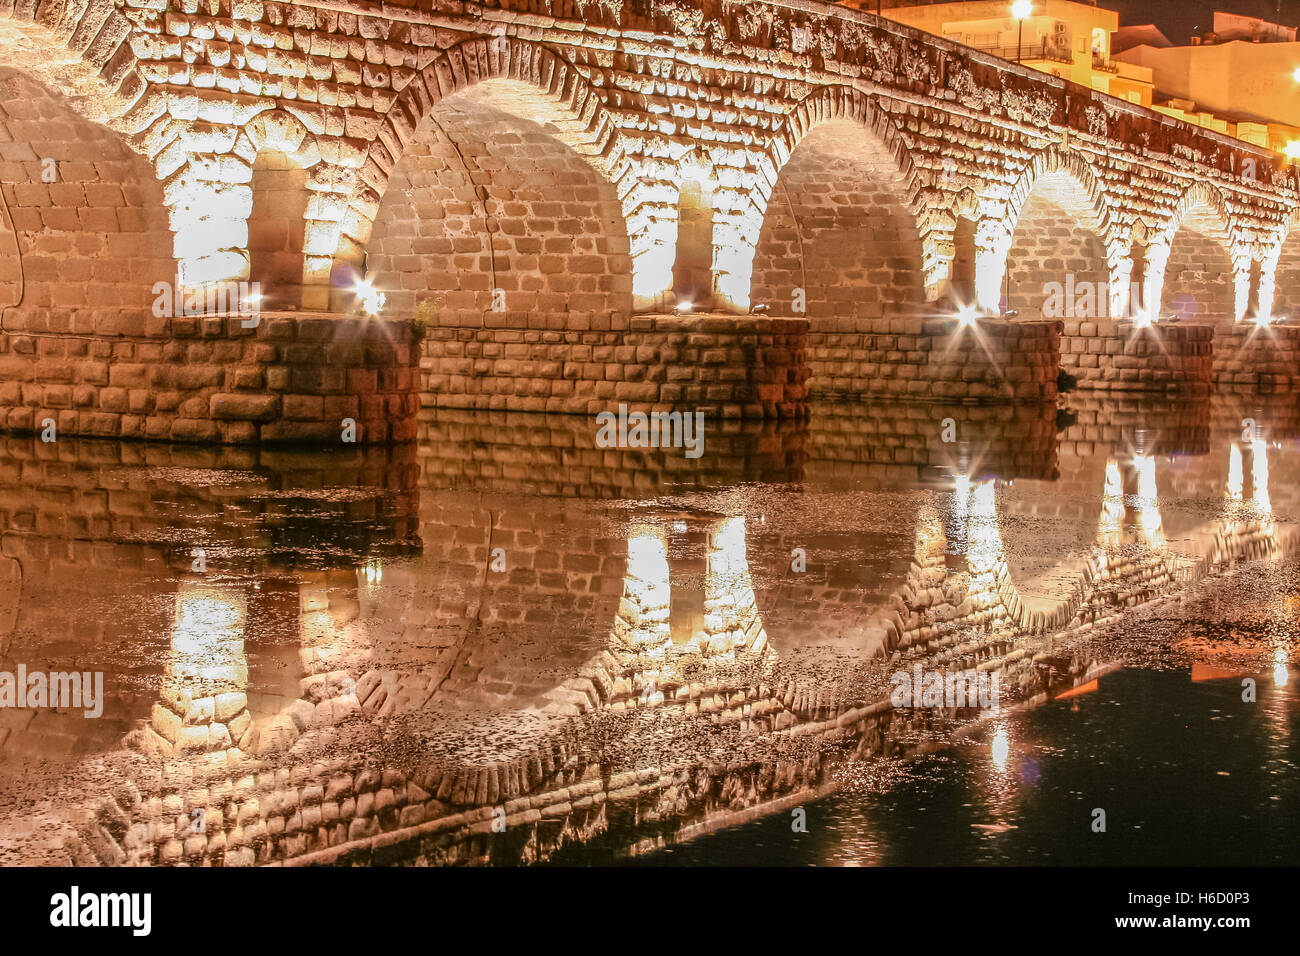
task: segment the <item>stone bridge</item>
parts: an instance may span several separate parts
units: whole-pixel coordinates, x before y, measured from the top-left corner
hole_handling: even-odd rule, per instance
[[[0,404],[7,427],[81,434],[225,441],[338,440],[342,419],[353,419],[362,442],[411,438],[419,405],[592,413],[610,406],[705,408],[726,417],[803,415],[808,395],[1050,401],[1062,367],[1090,386],[1128,390],[1300,384],[1300,338],[1285,324],[1248,338],[1243,317],[1270,318],[1300,306],[1297,177],[1281,156],[858,11],[803,1],[503,0],[499,3],[221,0],[10,0],[0,7],[0,175],[5,211],[0,247]],[[376,308],[366,288],[384,293],[383,318],[343,319]],[[1145,320],[1171,312],[1183,320],[1146,329]],[[259,317],[237,321],[231,296]]]

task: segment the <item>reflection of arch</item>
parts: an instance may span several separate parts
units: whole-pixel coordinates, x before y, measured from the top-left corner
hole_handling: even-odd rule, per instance
[[[1170,536],[1180,550],[1194,561],[1199,569],[1230,567],[1244,561],[1276,558],[1289,552],[1295,541],[1295,526],[1279,528],[1274,513],[1270,483],[1270,446],[1262,437],[1246,442],[1235,435],[1225,445],[1214,448],[1210,454],[1190,461],[1169,476],[1181,495],[1221,501],[1222,514],[1216,521],[1193,524],[1196,516],[1187,516],[1180,522],[1171,522]],[[1292,484],[1282,481],[1276,490],[1285,492]]]
[[[1001,301],[1005,280],[1008,308],[1019,310],[1021,318],[1037,318],[1041,314],[1043,290],[1048,283],[1066,284],[1067,275],[1073,275],[1075,285],[1086,282],[1108,293],[1092,315],[1111,314],[1112,288],[1126,277],[1111,276],[1112,221],[1103,190],[1088,164],[1076,153],[1053,146],[1039,152],[1020,174],[1006,201],[1006,255],[998,255],[996,249],[983,249],[977,255],[977,294],[980,307],[993,310]]]
[[[688,628],[679,628],[674,618],[672,575],[665,531],[660,522],[649,521],[631,528],[623,602],[613,632],[617,642],[670,663],[675,656],[754,654],[762,656],[768,643],[756,602],[750,571],[744,517],[713,517],[707,524],[701,613],[697,616],[692,613]]]
[[[244,652],[246,597],[241,588],[205,585],[189,579],[178,584],[169,653],[164,667],[159,704],[155,704],[145,737],[146,749],[168,754],[179,751],[225,751],[235,746],[246,717],[247,661]]]
[[[720,206],[738,205],[746,212],[733,220],[744,225],[729,232],[720,225],[715,244],[719,290],[732,305],[769,304],[774,313],[788,314],[794,308],[793,289],[805,289],[809,317],[848,315],[878,316],[890,306],[923,301],[926,266],[917,208],[912,200],[916,175],[909,152],[892,120],[857,90],[837,87],[810,93],[789,115],[770,143],[763,173],[746,196],[738,195]],[[865,258],[860,262],[845,259],[855,254]]]
[[[905,625],[897,616],[898,595],[907,584],[917,593],[923,593],[935,580],[916,581],[912,575],[916,566],[926,566],[934,536],[909,495],[899,494],[886,510],[892,517],[887,528],[873,528],[871,521],[822,528],[818,522],[818,504],[794,502],[783,512],[782,524],[800,533],[778,531],[774,526],[757,529],[749,544],[749,563],[753,569],[756,597],[771,644],[784,660],[798,660],[802,655],[829,652],[869,658],[888,651]],[[943,548],[940,541],[937,554],[941,565]]]
[[[506,714],[491,739],[455,720],[449,735],[473,738],[474,752],[450,755],[442,740],[420,739],[419,760],[394,759],[389,729],[377,728],[386,744],[377,752],[360,749],[374,740],[354,727],[312,738],[275,768],[275,797],[248,799],[233,812],[226,797],[255,771],[268,778],[270,770],[229,759],[203,764],[202,751],[225,740],[217,727],[177,734],[195,752],[137,783],[144,794],[118,797],[131,826],[157,816],[155,797],[185,825],[206,811],[210,828],[182,845],[172,828],[142,827],[126,849],[129,862],[221,861],[238,864],[295,858],[299,862],[379,860],[368,840],[378,835],[388,847],[445,832],[452,841],[479,832],[501,806],[512,832],[541,816],[567,818],[552,806],[587,806],[636,800],[682,812],[661,799],[669,780],[678,789],[703,770],[681,758],[669,779],[657,766],[613,762],[647,752],[622,748],[617,735],[672,730],[671,719],[703,715],[686,730],[692,737],[707,720],[733,731],[740,763],[781,751],[750,750],[749,743],[781,743],[793,737],[856,739],[901,730],[883,693],[816,679],[803,682],[773,666],[761,638],[765,626],[752,597],[742,518],[698,513],[636,516],[629,527],[628,557],[645,556],[625,573],[617,613],[641,617],[670,613],[671,560],[665,525],[683,523],[711,532],[704,556],[708,640],[672,641],[673,627],[649,626],[643,647],[630,648],[615,640],[586,661],[555,695],[531,741],[518,728],[535,713]],[[892,635],[886,650],[900,650],[900,666],[955,671],[977,667],[1011,676],[1058,665],[1045,642],[1020,642],[1017,627],[1044,630],[1091,620],[1095,612],[1081,602],[1105,606],[1098,615],[1160,595],[1159,562],[1130,562],[1106,583],[1085,579],[1073,614],[1064,619],[1026,607],[1009,578],[1001,552],[992,482],[964,487],[969,508],[966,569],[945,578],[943,525],[928,503],[917,517],[915,565],[898,602],[908,633]],[[173,675],[216,664],[218,672],[199,676],[240,685],[237,644],[241,598],[203,583],[185,595],[207,606],[178,610],[172,648]],[[1260,555],[1256,533],[1245,526],[1226,530],[1210,544],[1209,561],[1233,562]],[[565,715],[605,709],[620,713],[662,707],[654,721],[612,719],[595,725],[603,732],[596,747]],[[166,782],[202,765],[210,769],[206,787],[183,791],[180,804]],[[220,698],[187,701],[185,716],[222,718]],[[370,695],[381,693],[378,673],[363,679],[367,713],[389,714]],[[120,852],[123,826],[94,842],[99,858]],[[320,599],[304,593],[303,612],[322,613]],[[681,751],[651,750],[697,759],[698,752],[683,746]],[[326,838],[322,819],[332,827],[347,844]],[[707,785],[726,808],[729,790]],[[884,713],[888,722],[863,725],[863,717]],[[750,666],[727,667],[744,653]],[[684,738],[661,738],[670,749]],[[1248,469],[1266,478],[1258,463]],[[707,656],[724,665],[712,670]],[[1023,692],[1041,689],[1026,681]]]
[[[1249,291],[1249,266],[1247,258],[1238,256],[1234,245],[1232,220],[1222,194],[1212,186],[1198,182],[1189,187],[1180,198],[1166,227],[1148,247],[1148,290],[1153,295],[1158,289],[1161,310],[1185,319],[1235,320],[1245,313]]]
[[[460,185],[455,212],[478,232],[474,248],[467,252],[420,236],[415,253],[440,257],[437,271],[460,270],[459,281],[445,288],[475,290],[474,296],[449,298],[441,307],[480,312],[492,307],[491,292],[503,275],[518,268],[520,289],[505,289],[505,311],[523,311],[536,307],[528,301],[511,302],[511,292],[534,293],[556,286],[555,276],[601,276],[599,282],[577,282],[584,299],[566,304],[575,311],[626,311],[629,280],[612,261],[631,255],[627,269],[642,275],[651,269],[652,216],[641,216],[642,227],[629,237],[626,222],[650,199],[636,184],[638,166],[625,158],[622,140],[596,89],[559,56],[540,46],[510,37],[468,40],[439,54],[398,96],[364,158],[343,224],[335,261],[336,285],[362,263],[372,239],[393,236],[406,179],[419,171],[421,158],[437,154],[435,168],[426,170],[427,186],[451,176]],[[519,178],[522,167],[498,176],[507,154],[552,149],[544,163],[556,164],[559,147],[564,156],[582,160],[565,168],[564,178],[582,177],[582,182],[549,183],[545,178],[533,185],[536,197],[522,191],[531,184]],[[593,221],[574,223],[575,209],[529,208],[528,215],[551,222],[552,246],[537,241],[537,229],[517,229],[521,212],[511,206],[550,200],[554,207],[565,191],[578,190],[574,204],[597,209]],[[569,263],[546,260],[574,249],[574,238],[598,232],[593,248]],[[409,276],[391,289],[398,305],[415,306],[417,279]],[[542,299],[539,307],[565,312],[564,303]],[[451,252],[473,260],[467,268],[451,262]],[[530,288],[524,281],[524,271],[543,277]],[[667,259],[668,279],[658,289],[671,285],[671,258]],[[394,176],[404,180],[395,190]]]
[[[1002,538],[994,482],[982,482],[972,488],[970,510],[970,545],[978,560],[972,558],[972,572],[984,582],[980,587],[994,590],[1020,629],[1033,633],[1045,633],[1106,616],[1117,607],[1148,598],[1175,580],[1179,561],[1166,550],[1159,528],[1159,511],[1154,500],[1138,505],[1137,521],[1138,537],[1132,544],[1125,543],[1106,522],[1114,519],[1114,502],[1109,510],[1104,499],[1113,495],[1112,481],[1099,491],[1103,497],[1102,519],[1098,529],[1099,546],[1090,553],[1069,557],[1037,578],[1030,590],[1022,591],[1013,577]],[[1135,473],[1139,487],[1148,491],[1139,468]]]
[[[969,559],[973,572],[1000,594],[1002,602],[1022,629],[1041,633],[1104,617],[1115,609],[1154,597],[1173,585],[1193,583],[1209,573],[1246,561],[1289,554],[1298,542],[1295,527],[1280,534],[1272,512],[1267,442],[1260,440],[1246,446],[1249,462],[1243,465],[1243,451],[1232,444],[1228,467],[1215,473],[1216,484],[1221,482],[1230,501],[1227,516],[1187,528],[1181,521],[1168,529],[1160,510],[1157,487],[1157,458],[1143,453],[1108,459],[1100,492],[1101,506],[1096,528],[1096,548],[1067,557],[1035,580],[1019,582],[1007,555],[1000,526],[1001,517],[993,482],[978,483],[970,489]],[[1216,457],[1204,462],[1215,469],[1223,463]],[[1173,480],[1167,472],[1160,484]]]

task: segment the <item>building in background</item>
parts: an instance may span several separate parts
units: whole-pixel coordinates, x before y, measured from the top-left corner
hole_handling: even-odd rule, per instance
[[[1253,18],[1216,11],[1213,30],[1182,46],[1173,45],[1151,26],[1127,27],[1117,33],[1115,60],[1150,70],[1156,93],[1156,109],[1183,120],[1225,132],[1261,146],[1287,152],[1289,143],[1300,143],[1300,43],[1296,39],[1296,29]],[[1300,155],[1300,147],[1292,146],[1288,155]]]
[[[1249,17],[1216,12],[1213,31],[1177,47],[1153,24],[1119,27],[1117,12],[1097,6],[1095,0],[971,0],[967,2],[935,2],[924,0],[845,0],[846,4],[1037,69],[1217,132],[1300,157],[1300,49],[1296,29]]]
[[[1084,0],[982,0],[934,3],[904,0],[851,0],[846,4],[1002,57],[1144,106],[1152,105],[1151,70],[1143,66],[1117,62],[1111,56],[1111,36],[1118,28],[1118,13]]]

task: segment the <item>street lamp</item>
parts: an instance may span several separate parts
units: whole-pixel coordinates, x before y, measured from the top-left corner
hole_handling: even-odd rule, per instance
[[[1017,46],[1017,63],[1021,63],[1023,27],[1023,21],[1033,13],[1033,6],[1031,0],[1015,0],[1011,6],[1011,12],[1018,25]]]

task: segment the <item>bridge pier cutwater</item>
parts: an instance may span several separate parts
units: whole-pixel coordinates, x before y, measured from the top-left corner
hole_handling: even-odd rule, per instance
[[[5,201],[0,233],[0,426],[13,431],[241,443],[336,440],[350,420],[359,443],[412,439],[419,406],[588,413],[614,406],[707,411],[721,417],[799,417],[817,395],[999,402],[1054,399],[1060,370],[1090,389],[1207,391],[1217,383],[1283,389],[1300,379],[1295,326],[1276,323],[1300,298],[1297,177],[1284,157],[856,10],[762,0],[737,5],[705,0],[686,18],[667,8],[590,4],[556,16],[534,0],[503,0],[452,12],[426,0],[400,8],[362,1],[345,12],[289,2],[90,0],[58,6],[22,2],[0,9],[0,187]]]

